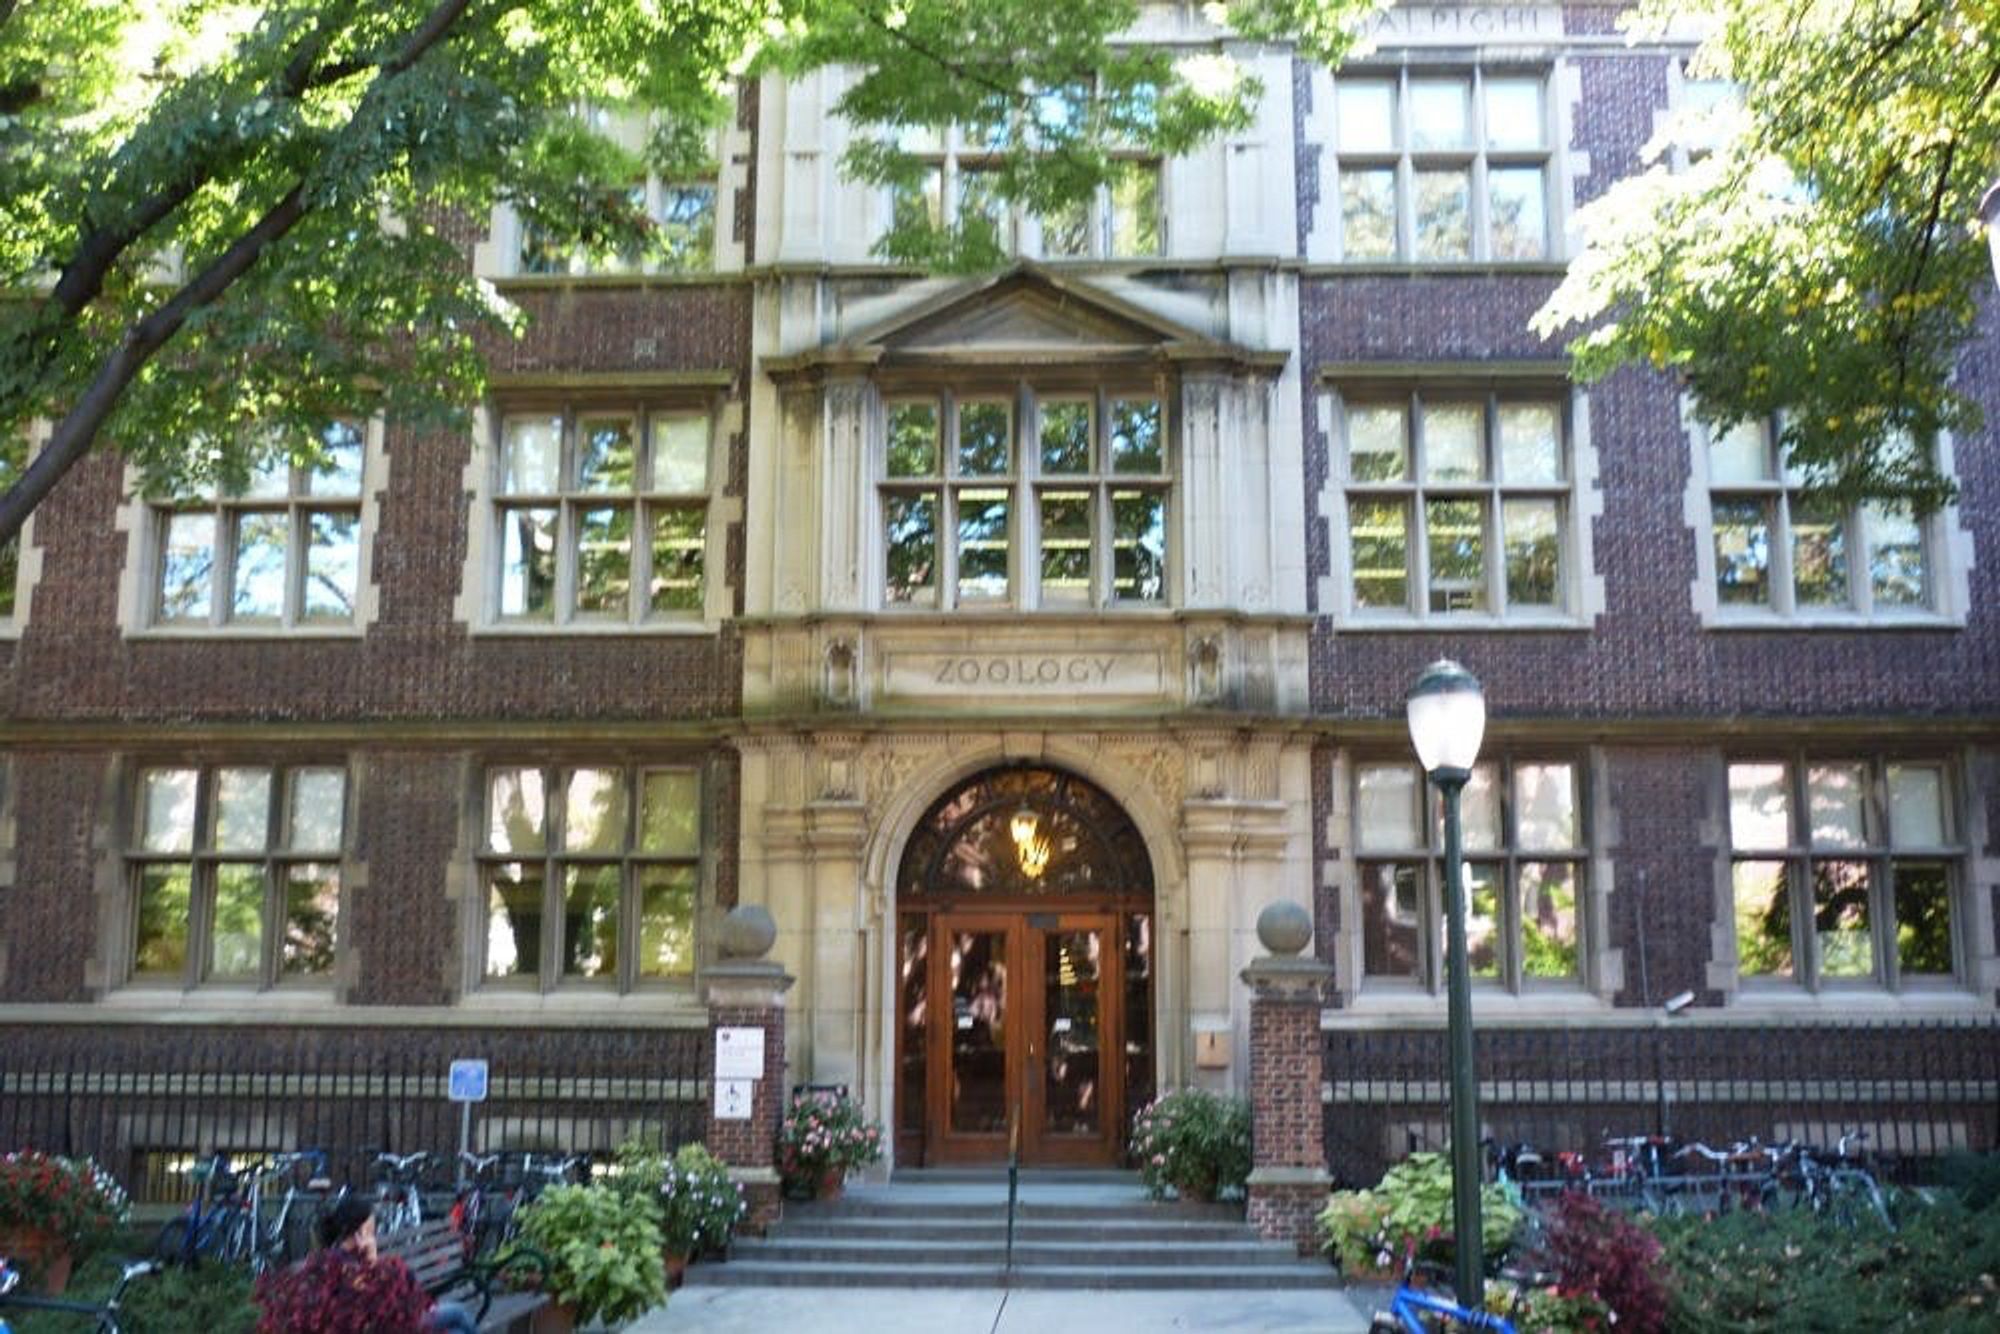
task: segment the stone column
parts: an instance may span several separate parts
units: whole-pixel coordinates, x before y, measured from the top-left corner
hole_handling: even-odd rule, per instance
[[[763,1029],[764,1069],[754,1086],[749,1118],[725,1120],[716,1116],[713,1091],[710,1100],[706,1145],[729,1168],[731,1177],[743,1185],[749,1208],[742,1228],[760,1234],[780,1217],[782,1206],[777,1160],[777,1137],[786,1102],[785,1015],[783,996],[795,980],[780,965],[766,957],[777,935],[771,914],[761,906],[741,905],[731,910],[722,924],[719,961],[707,970],[705,993],[711,1033],[709,1074],[713,1076],[714,1030],[725,1026]]]
[[[1247,1184],[1249,1222],[1266,1239],[1294,1241],[1303,1255],[1317,1248],[1313,1221],[1331,1189],[1324,1148],[1324,1113],[1321,1100],[1323,1062],[1319,1023],[1323,991],[1333,971],[1329,965],[1302,955],[1312,936],[1311,915],[1297,903],[1277,902],[1266,907],[1257,920],[1258,938],[1268,954],[1253,961],[1240,975],[1253,992],[1250,1017],[1250,1095],[1252,1111],[1253,1165]]]

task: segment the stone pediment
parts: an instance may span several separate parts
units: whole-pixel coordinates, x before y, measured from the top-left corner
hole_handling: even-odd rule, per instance
[[[1004,273],[958,286],[849,338],[798,355],[766,361],[767,372],[780,380],[845,368],[1055,364],[1073,366],[1168,363],[1222,365],[1274,373],[1284,364],[1287,354],[1261,352],[1218,341],[1079,280],[1060,276],[1025,262]]]

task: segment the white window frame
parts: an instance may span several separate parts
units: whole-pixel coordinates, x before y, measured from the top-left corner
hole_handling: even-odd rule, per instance
[[[480,474],[475,494],[483,515],[484,539],[469,554],[483,599],[482,629],[512,633],[625,633],[709,628],[713,619],[717,586],[722,583],[723,532],[716,497],[725,461],[721,413],[713,394],[603,394],[523,397],[494,409],[477,426],[488,447],[474,452]],[[655,491],[636,484],[629,490],[585,491],[577,477],[579,423],[620,417],[634,421],[641,436],[634,460],[635,473],[642,476],[651,457],[653,426],[661,420],[700,418],[707,423],[704,485],[700,491]],[[579,611],[576,602],[582,512],[590,508],[628,508],[632,514],[626,608],[623,615]],[[654,612],[648,590],[652,551],[642,536],[651,530],[639,521],[665,510],[699,508],[702,514],[702,588],[695,607]],[[557,511],[555,568],[549,615],[514,614],[505,610],[507,511],[538,508]],[[504,491],[507,426],[511,420],[554,417],[562,422],[555,491]]]
[[[1722,766],[1723,844],[1719,885],[1719,924],[1731,943],[1728,959],[1737,995],[1745,998],[1800,994],[1935,993],[1962,991],[1968,984],[1973,914],[1968,911],[1966,886],[1972,869],[1964,806],[1965,778],[1960,766],[1942,755],[1871,750],[1827,751],[1774,748],[1729,753]],[[1866,864],[1869,871],[1868,926],[1873,967],[1868,977],[1825,977],[1820,934],[1813,926],[1813,866],[1818,863]],[[1950,973],[1903,975],[1898,957],[1895,910],[1895,868],[1898,863],[1942,863],[1948,879]],[[1784,864],[1793,967],[1790,975],[1745,974],[1736,929],[1735,865],[1761,862]],[[1787,800],[1788,838],[1781,844],[1742,843],[1734,826],[1731,793],[1732,769],[1750,766],[1782,766]],[[1859,803],[1864,835],[1859,843],[1847,844],[1813,837],[1809,779],[1814,768],[1861,767],[1865,776]],[[1944,843],[1898,842],[1891,826],[1888,770],[1899,767],[1934,769],[1941,774],[1940,818]]]
[[[1597,881],[1607,872],[1597,845],[1598,814],[1593,791],[1600,777],[1586,756],[1562,752],[1510,751],[1478,762],[1496,777],[1500,844],[1490,849],[1464,848],[1463,863],[1500,868],[1500,911],[1495,923],[1498,957],[1497,976],[1473,977],[1480,990],[1529,997],[1583,996],[1600,972],[1605,946],[1598,936],[1605,929]],[[1357,993],[1441,996],[1446,986],[1442,798],[1418,765],[1399,756],[1355,755],[1345,777],[1354,891],[1351,895],[1354,987]],[[1566,978],[1529,977],[1525,972],[1520,919],[1520,869],[1524,864],[1562,863],[1572,868],[1575,970]],[[1366,878],[1378,867],[1411,867],[1418,868],[1417,954],[1413,979],[1367,972]],[[1571,773],[1576,842],[1567,848],[1523,848],[1514,786],[1517,768],[1566,764]],[[1404,846],[1371,845],[1363,835],[1360,792],[1365,771],[1388,769],[1406,772],[1419,806],[1414,818],[1424,842]]]
[[[1546,265],[1560,262],[1564,217],[1560,209],[1557,99],[1559,83],[1548,64],[1481,63],[1448,65],[1412,63],[1395,66],[1344,65],[1333,77],[1333,134],[1326,148],[1334,164],[1329,202],[1335,227],[1335,262],[1350,265],[1445,267],[1457,265]],[[1489,173],[1494,168],[1540,168],[1542,179],[1542,243],[1539,255],[1497,258],[1493,255]],[[1463,257],[1424,257],[1417,253],[1415,192],[1417,172],[1429,169],[1464,170],[1468,175],[1467,252]],[[1342,181],[1344,170],[1393,172],[1395,244],[1388,255],[1349,255]],[[1457,148],[1418,148],[1414,142],[1410,90],[1413,81],[1462,78],[1469,88],[1468,143]],[[1534,79],[1540,87],[1541,143],[1533,148],[1492,147],[1488,144],[1486,85],[1489,79]],[[1339,87],[1343,83],[1390,83],[1393,87],[1391,108],[1392,144],[1382,148],[1343,151],[1340,145]]]
[[[704,175],[668,178],[651,171],[626,187],[628,194],[636,192],[647,217],[662,225],[668,222],[666,208],[671,191],[705,189],[709,192],[707,258],[689,262],[674,252],[662,254],[594,256],[580,249],[558,258],[562,262],[546,267],[531,265],[527,254],[535,239],[531,227],[510,207],[505,273],[512,277],[538,280],[600,277],[665,276],[702,276],[714,273],[723,239],[719,226],[723,211],[721,157],[718,143],[710,155],[717,169]],[[609,108],[586,103],[577,108],[579,116],[630,151],[641,152],[650,131],[650,113]]]
[[[1177,605],[1175,530],[1181,493],[1173,400],[1164,384],[1113,379],[1071,386],[1058,381],[990,380],[968,377],[962,387],[885,389],[874,467],[874,543],[878,572],[872,583],[877,604],[892,615],[958,610],[1078,611],[1125,614],[1165,610]],[[1007,594],[1002,598],[974,599],[959,597],[958,497],[963,491],[1006,490],[1009,509]],[[1064,491],[1088,491],[1092,494],[1091,589],[1087,600],[1045,597],[1041,571],[1042,496]],[[1162,502],[1160,596],[1152,599],[1122,599],[1116,596],[1113,496],[1120,491],[1156,494]],[[936,576],[933,596],[927,600],[891,600],[888,585],[888,517],[892,497],[924,495],[935,497]],[[959,472],[956,446],[959,405],[1004,401],[1008,407],[1013,467],[1003,475],[967,475]],[[1074,474],[1041,472],[1041,404],[1086,400],[1092,404],[1092,469]],[[938,403],[938,471],[922,477],[888,475],[888,428],[898,405]],[[1161,463],[1159,473],[1119,472],[1110,467],[1111,404],[1144,400],[1158,405]]]
[[[1036,256],[1052,262],[1158,259],[1168,253],[1170,216],[1165,158],[1153,152],[1114,149],[1110,155],[1116,171],[1151,171],[1155,179],[1154,245],[1151,249],[1119,248],[1121,211],[1116,180],[1099,186],[1086,204],[1086,245],[1080,253],[1051,253],[1043,218],[1017,205],[1005,206],[996,226],[997,241],[1004,253]],[[958,218],[965,205],[964,178],[1000,162],[1000,150],[975,141],[965,128],[954,123],[940,131],[915,126],[897,135],[899,148],[922,162],[927,181],[912,194],[907,188],[887,187],[882,194],[882,231],[892,227],[903,207],[922,207],[935,227]]]
[[[328,991],[339,983],[348,945],[351,871],[348,861],[356,827],[353,773],[344,759],[267,762],[145,760],[133,765],[123,861],[127,897],[125,935],[119,957],[126,981],[132,986],[245,991]],[[283,936],[287,919],[285,867],[332,866],[338,881],[333,961],[321,972],[287,977],[283,967]],[[255,977],[213,977],[218,869],[225,865],[257,865],[263,876],[260,957]],[[145,867],[188,866],[189,904],[183,939],[187,957],[178,973],[143,972],[137,967]],[[268,780],[265,838],[259,849],[223,849],[218,842],[217,783],[222,772],[261,772]],[[190,772],[195,778],[191,846],[183,849],[145,847],[147,778],[152,773]],[[294,848],[293,791],[302,773],[338,773],[341,783],[342,807],[337,847]]]
[[[474,946],[471,964],[474,988],[492,995],[565,992],[611,994],[689,990],[699,976],[705,909],[712,897],[712,774],[701,759],[645,761],[579,759],[563,763],[494,761],[480,765],[475,807],[476,829],[470,938]],[[620,881],[615,975],[603,978],[571,977],[563,973],[564,869],[571,866],[617,867]],[[642,902],[639,874],[646,867],[690,868],[695,876],[689,923],[691,957],[687,971],[663,976],[641,976],[637,961]],[[533,974],[489,975],[491,878],[504,866],[538,863],[542,874],[541,922],[538,949],[543,965]],[[588,770],[617,772],[625,805],[623,841],[615,853],[566,849],[566,780],[575,772]],[[645,776],[664,773],[691,776],[695,785],[695,848],[691,854],[646,851],[638,846]],[[493,847],[490,804],[497,774],[530,771],[540,773],[545,802],[541,850],[504,850]]]
[[[154,498],[134,494],[130,506],[138,512],[126,525],[143,546],[130,563],[138,578],[126,591],[133,615],[120,617],[144,634],[160,636],[343,637],[358,635],[375,611],[375,591],[371,578],[373,538],[378,519],[377,495],[384,481],[379,421],[346,423],[358,434],[361,451],[355,491],[320,495],[311,489],[312,470],[287,464],[284,492]],[[231,606],[234,572],[234,525],[250,513],[284,514],[287,525],[284,607],[276,618],[236,616]],[[324,511],[352,515],[355,524],[353,610],[347,617],[308,617],[303,613],[310,516]],[[169,617],[164,614],[164,581],[174,518],[208,516],[211,526],[208,612],[202,616]]]
[[[1803,482],[1785,469],[1778,455],[1777,422],[1761,423],[1743,429],[1757,431],[1765,454],[1766,477],[1756,480],[1716,480],[1711,472],[1715,437],[1693,418],[1692,400],[1682,401],[1692,459],[1684,512],[1696,534],[1697,576],[1690,590],[1694,608],[1709,628],[1895,628],[1916,625],[1963,625],[1969,597],[1970,538],[1961,530],[1957,506],[1950,504],[1916,521],[1923,552],[1926,593],[1924,605],[1876,605],[1868,558],[1873,506],[1848,506],[1844,514],[1848,596],[1844,605],[1801,603],[1797,596],[1793,513]],[[1716,513],[1717,502],[1754,499],[1767,507],[1766,599],[1754,604],[1723,602],[1719,574]],[[1939,470],[1949,477],[1953,473],[1951,440],[1941,436],[1934,446]]]
[[[1329,436],[1329,479],[1326,512],[1330,521],[1332,575],[1322,585],[1322,601],[1348,629],[1434,628],[1438,626],[1529,629],[1582,628],[1603,605],[1602,581],[1592,573],[1589,522],[1603,507],[1596,490],[1597,460],[1589,439],[1587,401],[1568,386],[1524,384],[1460,386],[1442,380],[1379,387],[1345,386],[1326,397],[1324,423]],[[1431,611],[1425,500],[1475,498],[1481,500],[1487,605],[1484,609]],[[1558,505],[1557,605],[1511,605],[1506,598],[1506,554],[1501,508],[1506,499],[1550,499]],[[1403,607],[1363,606],[1357,598],[1353,567],[1355,502],[1399,500],[1404,504],[1406,595]],[[1508,404],[1546,404],[1557,411],[1561,473],[1559,481],[1510,483],[1499,469],[1498,410]],[[1482,404],[1482,446],[1486,465],[1483,481],[1424,481],[1423,406]],[[1389,483],[1354,479],[1348,417],[1352,409],[1392,404],[1406,412],[1406,477]]]

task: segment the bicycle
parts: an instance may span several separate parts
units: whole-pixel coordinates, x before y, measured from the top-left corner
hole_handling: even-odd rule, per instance
[[[457,1192],[450,1210],[450,1221],[461,1236],[467,1260],[492,1252],[511,1230],[514,1208],[508,1192],[489,1189],[488,1176],[504,1157],[500,1152],[482,1156],[462,1150],[459,1156],[469,1175]]]
[[[425,1150],[403,1156],[386,1152],[378,1152],[374,1161],[378,1171],[376,1215],[378,1230],[386,1234],[420,1226],[423,1219],[422,1191],[418,1179],[432,1156]]]
[[[250,1258],[253,1273],[300,1258],[313,1246],[312,1230],[333,1186],[326,1174],[327,1156],[323,1150],[310,1149],[275,1156],[250,1171],[249,1203],[251,1230],[255,1243]],[[262,1194],[267,1179],[286,1179],[285,1194],[268,1225],[260,1225]],[[300,1178],[301,1168],[307,1173],[302,1186]]]
[[[22,1275],[9,1266],[5,1257],[0,1257],[0,1334],[10,1334],[11,1327],[3,1314],[8,1310],[63,1312],[75,1315],[96,1316],[97,1321],[93,1328],[96,1334],[122,1334],[123,1326],[119,1323],[118,1316],[126,1290],[134,1280],[157,1273],[162,1267],[158,1261],[146,1260],[127,1262],[122,1268],[119,1280],[103,1303],[95,1303],[14,1293]]]
[[[1417,1259],[1415,1246],[1406,1247],[1402,1276],[1388,1310],[1374,1312],[1368,1334],[1438,1334],[1450,1330],[1473,1330],[1499,1334],[1518,1334],[1514,1319],[1520,1315],[1528,1289],[1554,1282],[1553,1275],[1503,1271],[1502,1276],[1514,1282],[1514,1291],[1506,1315],[1460,1305],[1453,1297],[1414,1282],[1420,1270],[1448,1281],[1451,1273],[1447,1267]]]
[[[218,1150],[207,1160],[196,1163],[190,1173],[197,1186],[185,1213],[164,1225],[154,1240],[152,1254],[157,1261],[193,1269],[204,1255],[227,1261],[246,1257],[255,1249],[239,1175],[231,1171],[227,1154]],[[205,1198],[211,1207],[203,1209]]]

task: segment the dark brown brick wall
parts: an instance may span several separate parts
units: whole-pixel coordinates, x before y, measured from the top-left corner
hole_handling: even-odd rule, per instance
[[[13,1000],[60,1001],[78,998],[84,993],[86,964],[95,952],[97,925],[93,880],[96,858],[95,832],[104,773],[97,756],[59,751],[19,751],[12,756],[16,824],[15,875],[13,886],[0,891],[0,927],[7,945],[5,977],[0,977],[0,995]]]

